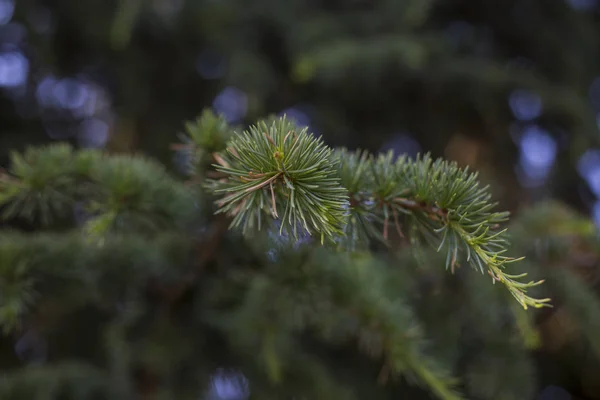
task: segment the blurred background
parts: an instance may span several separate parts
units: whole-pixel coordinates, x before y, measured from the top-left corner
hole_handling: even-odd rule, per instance
[[[285,113],[324,137],[329,144],[413,153],[428,151],[472,166],[492,183],[504,207],[510,208],[550,195],[600,217],[596,199],[600,192],[599,112],[600,108],[600,6],[596,0],[481,0],[285,0],[76,0],[0,0],[1,161],[5,163],[7,149],[65,139],[87,147],[105,147],[117,151],[139,150],[176,164],[168,147],[186,120],[195,118],[204,107],[211,107],[233,123],[245,124],[268,114]]]
[[[175,171],[182,163],[169,148],[186,121],[194,119],[206,106],[223,115],[231,124],[245,125],[270,114],[286,114],[325,138],[327,144],[380,151],[392,148],[399,153],[429,152],[477,169],[504,209],[518,213],[521,208],[545,199],[557,199],[600,222],[600,0],[183,0],[0,0],[0,166],[6,166],[9,152],[37,144],[66,140],[82,147],[104,148],[117,152],[143,152],[161,160]],[[551,388],[545,399],[567,399],[571,396]]]

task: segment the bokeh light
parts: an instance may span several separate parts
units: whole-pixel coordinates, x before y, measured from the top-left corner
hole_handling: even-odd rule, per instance
[[[244,375],[237,371],[222,369],[218,369],[215,374],[212,375],[210,385],[208,396],[206,400],[247,400],[250,396],[250,389],[248,380]]]
[[[537,125],[528,125],[521,131],[519,141],[520,153],[519,164],[517,169],[518,177],[524,187],[539,187],[545,183],[554,164],[558,149],[556,140],[545,130]]]
[[[392,136],[390,140],[386,141],[380,149],[379,152],[386,152],[392,149],[396,157],[398,157],[405,154],[410,157],[414,157],[422,151],[421,145],[419,143],[413,136],[406,132],[401,132]]]
[[[509,97],[509,105],[515,118],[522,121],[530,121],[540,116],[542,112],[542,101],[539,95],[527,90],[518,89],[512,92]]]
[[[2,25],[8,23],[12,19],[14,12],[15,8],[15,4],[13,0],[0,0],[0,25]]]
[[[569,5],[574,9],[582,11],[586,11],[594,9],[598,4],[598,0],[566,0]]]
[[[538,397],[538,400],[572,400],[573,398],[567,391],[562,388],[558,386],[550,385],[543,390]]]
[[[593,193],[597,198],[600,197],[600,150],[594,149],[589,149],[581,157],[578,162],[577,168],[580,175],[586,182]]]
[[[234,87],[227,87],[217,95],[213,103],[213,107],[216,111],[218,113],[223,115],[229,123],[233,123],[238,122],[246,116],[248,105],[248,99],[246,94],[242,91]]]
[[[27,82],[29,70],[29,62],[25,56],[19,51],[11,51],[0,54],[0,87],[7,88],[13,88],[21,86]]]

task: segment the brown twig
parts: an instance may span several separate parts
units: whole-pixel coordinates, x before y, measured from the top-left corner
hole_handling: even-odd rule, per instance
[[[492,277],[493,281],[493,282],[498,281],[498,282],[502,282],[502,280],[489,270],[488,269],[488,274]]]
[[[266,174],[264,173],[256,173],[251,170],[248,174],[250,177],[259,178],[266,176]]]
[[[271,137],[272,136],[268,135],[265,131],[264,134],[264,135],[269,141],[273,146],[277,146],[276,145],[274,141]]]
[[[240,201],[240,202],[233,210],[228,213],[229,216],[233,216],[237,215],[237,214],[246,203],[247,202],[247,197]]]
[[[253,191],[261,188],[269,184],[276,179],[283,173],[279,172],[273,176],[265,181],[258,184],[254,186],[248,188],[244,190],[245,193]]]
[[[394,221],[398,235],[402,238],[404,238],[404,234],[402,233],[398,217],[398,213],[397,213],[396,209],[391,210],[393,211]]]
[[[443,219],[447,217],[448,211],[444,209],[434,206],[429,205],[423,202],[419,202],[412,200],[398,197],[393,199],[392,201],[397,204],[404,208],[411,210],[416,210],[424,212],[428,214],[435,219]]]
[[[287,139],[292,132],[293,131],[289,131],[287,135],[286,133],[286,135],[283,142],[285,145],[285,143],[287,140]]]
[[[239,155],[236,149],[232,147],[228,148],[227,150],[236,157],[239,158]]]
[[[452,254],[451,265],[451,273],[454,274],[455,274],[455,266],[457,266],[456,259],[456,254],[454,253]]]
[[[217,163],[222,166],[228,168],[230,168],[230,165],[217,153],[212,153],[212,156]]]

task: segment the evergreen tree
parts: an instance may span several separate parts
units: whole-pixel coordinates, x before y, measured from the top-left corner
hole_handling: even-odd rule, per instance
[[[527,347],[537,343],[528,307],[540,308],[549,303],[526,294],[542,281],[524,283],[514,271],[502,225],[508,214],[494,211],[488,190],[477,183],[477,175],[450,163],[425,156],[410,158],[329,149],[322,141],[285,118],[270,118],[237,133],[221,118],[207,111],[195,124],[189,124],[183,143],[175,147],[187,157],[188,185],[167,174],[158,163],[140,156],[113,155],[59,144],[12,154],[10,170],[2,175],[0,191],[4,214],[12,226],[28,226],[34,232],[3,231],[0,246],[2,287],[1,320],[5,333],[20,336],[17,355],[33,364],[26,367],[12,364],[0,387],[2,398],[213,398],[316,398],[331,399],[396,398],[407,394],[406,384],[418,384],[441,399],[479,398],[529,398],[536,387]],[[559,291],[570,295],[566,303],[578,310],[591,295],[579,291],[574,298],[569,278],[556,274]],[[597,342],[591,317],[581,315],[592,343]],[[483,271],[501,286],[479,280]],[[443,332],[436,331],[439,318],[448,318]],[[72,340],[76,331],[86,332],[80,340]],[[423,251],[432,244],[437,252]]]
[[[226,398],[406,398],[533,399],[549,384],[562,386],[586,399],[599,399],[598,242],[592,222],[557,201],[523,206],[542,197],[553,197],[583,209],[595,200],[594,174],[581,173],[581,155],[598,144],[597,113],[599,109],[598,2],[591,0],[401,0],[252,0],[137,0],[95,1],[0,0],[0,165],[7,168],[0,177],[1,221],[0,246],[1,398],[221,399]],[[385,153],[391,134],[405,129],[434,157]],[[311,130],[322,132],[329,147],[283,121],[261,117],[284,110],[309,113]],[[174,159],[168,146],[181,123],[212,103],[235,127],[209,113],[187,127]],[[544,186],[521,187],[530,167],[541,164]],[[549,157],[526,158],[525,143],[545,144]],[[489,194],[517,216],[507,226],[506,215],[492,209]],[[479,178],[449,162],[435,160],[439,155],[479,170]],[[73,146],[26,147],[50,141],[69,140]],[[101,145],[108,137],[107,153],[72,148]],[[176,177],[175,169],[182,167],[188,178]]]

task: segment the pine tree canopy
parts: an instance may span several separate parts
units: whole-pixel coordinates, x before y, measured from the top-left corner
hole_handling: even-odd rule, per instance
[[[508,308],[525,340],[514,341],[510,333],[500,345],[522,360],[525,371],[530,369],[518,346],[537,342],[527,314],[510,304],[538,308],[549,305],[549,299],[528,296],[527,291],[543,281],[524,282],[511,268],[517,259],[507,256],[506,212],[496,212],[487,187],[480,187],[477,174],[426,154],[413,159],[388,153],[373,155],[364,151],[332,150],[319,138],[284,117],[262,120],[242,131],[228,125],[222,118],[206,110],[195,123],[189,123],[181,143],[173,146],[186,160],[187,182],[170,175],[156,161],[137,155],[118,155],[57,144],[12,153],[10,169],[0,177],[0,202],[5,220],[39,228],[32,232],[22,230],[2,231],[0,243],[0,323],[6,334],[31,331],[31,349],[42,335],[60,334],[67,319],[83,308],[101,317],[91,364],[80,368],[68,360],[14,370],[0,382],[2,398],[132,399],[146,385],[157,385],[162,398],[202,398],[202,386],[217,378],[258,399],[309,398],[314,399],[393,398],[404,383],[418,384],[440,399],[463,399],[462,391],[486,391],[473,375],[474,382],[457,380],[454,375],[458,354],[443,354],[430,342],[426,306],[451,306],[452,297],[422,302],[418,283],[424,273],[483,298],[471,298],[462,305],[477,310],[467,318],[483,317],[475,330],[506,329],[506,323],[494,320],[482,307]],[[503,285],[504,291],[474,277],[484,272]],[[224,240],[238,250],[233,254],[220,254],[217,250]],[[462,265],[470,265],[475,271],[460,273]],[[433,271],[450,270],[449,279]],[[493,390],[521,390],[507,385]],[[474,375],[483,367],[469,364]],[[424,246],[433,246],[435,253],[423,252]]]

